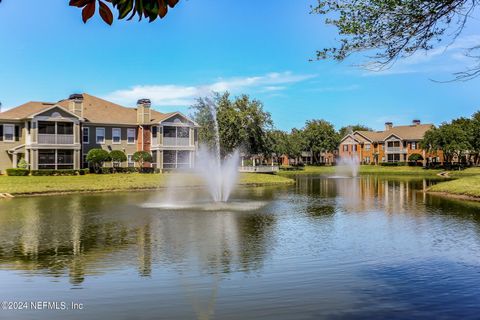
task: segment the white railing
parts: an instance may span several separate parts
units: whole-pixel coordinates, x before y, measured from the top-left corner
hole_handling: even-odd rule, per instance
[[[151,141],[151,144],[154,145],[158,145],[158,137],[153,137]]]
[[[239,167],[239,172],[246,172],[265,173],[274,173],[279,171],[279,167],[277,166],[273,166],[263,165],[261,166],[243,166]]]
[[[406,150],[401,147],[387,147],[386,150],[386,152],[405,152]]]
[[[68,135],[56,134],[58,135],[52,134],[39,134],[38,137],[38,143],[41,144],[73,144],[74,142],[74,136],[72,135]]]
[[[163,146],[190,146],[190,138],[169,137],[168,137],[163,137]]]

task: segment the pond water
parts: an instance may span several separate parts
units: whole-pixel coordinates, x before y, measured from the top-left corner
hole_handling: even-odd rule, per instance
[[[291,186],[239,189],[232,196],[237,206],[243,202],[248,210],[159,209],[141,205],[155,202],[156,192],[147,192],[20,198],[0,202],[0,295],[2,301],[50,301],[82,304],[82,310],[32,310],[0,311],[0,318],[13,319],[275,319],[378,318],[402,319],[423,318],[480,318],[480,204],[429,196],[422,191],[434,181],[418,179],[386,178],[369,176],[353,179],[333,179],[317,176],[302,176]],[[178,189],[179,193],[192,194],[198,191]],[[249,203],[263,203],[249,208]]]

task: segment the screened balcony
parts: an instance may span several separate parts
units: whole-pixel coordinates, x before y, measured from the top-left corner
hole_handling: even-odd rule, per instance
[[[190,127],[164,126],[163,129],[163,146],[191,146],[190,131]]]
[[[42,122],[41,120],[38,124],[38,144],[63,144],[61,145],[69,144],[74,144],[73,123],[65,122]]]

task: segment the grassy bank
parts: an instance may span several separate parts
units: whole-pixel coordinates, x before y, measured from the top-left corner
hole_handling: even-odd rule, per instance
[[[476,198],[476,200],[480,200],[480,175],[475,175],[473,176],[466,176],[453,180],[439,183],[429,188],[428,192],[439,193],[445,195],[464,196]]]
[[[423,169],[422,167],[400,166],[383,166],[361,165],[358,173],[367,175],[370,174],[377,175],[375,174],[386,175],[404,175],[424,177],[435,176],[445,171],[446,170],[433,169]],[[300,174],[334,174],[336,167],[332,166],[305,166],[304,170],[294,171],[280,171],[280,175],[289,176]],[[457,178],[476,175],[480,175],[480,168],[470,168],[460,171],[447,171],[449,177]]]
[[[371,174],[394,175],[401,175],[430,176],[434,176],[443,171],[441,170],[426,170],[420,167],[401,166],[395,167],[379,166],[365,165],[361,165],[359,172],[361,174]],[[298,171],[281,171],[281,175],[285,176],[289,176],[299,174],[334,174],[336,167],[328,166],[306,166],[304,170]]]
[[[0,176],[0,193],[9,193],[13,195],[18,195],[60,193],[114,191],[136,190],[149,189],[158,189],[165,188],[172,174],[108,174],[106,175],[64,176],[30,176],[26,177],[4,176]],[[275,175],[246,173],[240,175],[239,185],[266,185],[285,184],[294,183],[290,178]],[[174,174],[175,186],[184,186],[194,187],[202,185],[202,181],[194,176],[186,174]]]

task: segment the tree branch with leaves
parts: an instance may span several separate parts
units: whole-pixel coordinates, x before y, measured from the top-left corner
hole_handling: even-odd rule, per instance
[[[369,69],[378,71],[392,66],[397,59],[408,57],[419,51],[428,51],[434,48],[441,41],[453,42],[462,32],[473,11],[478,4],[479,0],[318,0],[318,4],[312,8],[312,13],[325,16],[325,23],[336,27],[341,38],[338,46],[319,50],[316,55],[317,59],[330,59],[342,61],[351,55],[360,52],[373,52],[369,60],[364,66]],[[480,47],[476,46],[469,49],[465,54],[479,63],[465,71],[456,73],[456,80],[468,80],[480,74],[480,56],[475,53]],[[453,34],[449,39],[446,31],[453,28]]]

